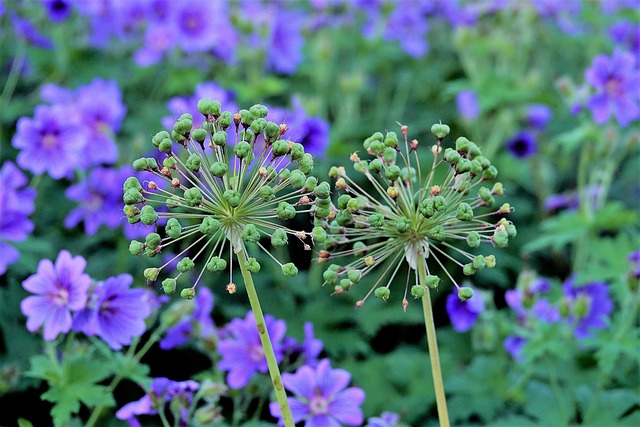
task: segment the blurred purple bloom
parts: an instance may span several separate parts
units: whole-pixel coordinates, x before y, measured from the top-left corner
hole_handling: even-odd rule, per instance
[[[484,311],[484,301],[481,295],[476,293],[472,298],[466,301],[462,302],[455,291],[447,297],[446,304],[446,309],[453,327],[457,332],[464,332],[470,330],[476,322],[477,318],[482,311]]]
[[[160,61],[166,53],[175,46],[175,37],[171,27],[162,22],[154,23],[149,24],[144,36],[144,44],[134,55],[134,61],[138,66],[145,67],[152,65]]]
[[[35,210],[36,189],[25,187],[28,183],[26,176],[10,161],[5,161],[0,169],[0,181],[3,185],[3,189],[0,193],[0,276],[5,273],[8,265],[18,260],[20,255],[16,249],[4,241],[11,241],[15,242],[24,241],[34,228],[33,223],[28,218]]]
[[[631,52],[640,52],[640,24],[623,20],[612,25],[609,29],[609,34],[613,41],[619,45],[618,47],[620,47]]]
[[[521,336],[515,335],[511,335],[505,339],[503,344],[506,351],[518,362],[522,362],[523,358],[521,353],[523,347],[526,343],[527,339]]]
[[[312,322],[306,322],[304,326],[304,331],[303,352],[305,356],[305,364],[312,366],[315,366],[317,363],[317,359],[323,349],[323,345],[322,341],[314,337],[314,328]]]
[[[17,15],[14,11],[9,11],[9,18],[12,27],[17,35],[25,40],[34,46],[46,49],[53,49],[54,46],[51,40],[40,33],[36,27],[28,20]]]
[[[295,394],[295,398],[288,398],[294,423],[298,423],[304,420],[306,426],[315,426],[338,427],[342,424],[352,426],[360,425],[363,421],[363,415],[360,406],[364,400],[365,394],[363,390],[355,387],[347,388],[352,375],[344,369],[332,369],[328,359],[322,359],[315,368],[304,365],[293,374],[286,373],[282,375],[285,388]],[[271,415],[279,418],[279,425],[284,425],[278,403],[273,401],[270,405]]]
[[[50,260],[44,259],[39,262],[36,273],[28,277],[22,284],[26,290],[36,295],[26,297],[21,303],[21,312],[28,317],[26,326],[30,332],[34,332],[44,325],[44,339],[48,341],[54,340],[59,334],[68,332],[72,324],[71,311],[75,312],[83,309],[87,301],[87,293],[91,283],[90,277],[84,273],[86,262],[82,256],[72,257],[67,250],[62,250],[58,255],[54,265]]]
[[[553,20],[563,32],[571,35],[575,35],[583,31],[577,19],[580,13],[582,4],[582,0],[533,0],[532,2],[535,9],[540,16],[545,19]]]
[[[378,417],[373,417],[369,418],[367,423],[365,427],[393,427],[397,425],[400,420],[399,414],[392,412],[384,412]]]
[[[607,328],[608,318],[613,309],[613,303],[609,296],[607,283],[593,282],[582,285],[574,286],[576,276],[572,275],[563,285],[563,289],[565,296],[565,302],[570,306],[570,314],[566,320],[568,324],[572,326],[577,339],[582,339],[591,336],[591,330]],[[577,305],[586,304],[586,313],[575,313]]]
[[[83,161],[83,150],[85,143],[82,130],[77,124],[68,120],[68,110],[60,105],[49,106],[39,105],[35,109],[33,118],[21,117],[17,123],[17,130],[12,141],[14,147],[21,150],[16,159],[21,168],[26,169],[37,175],[47,172],[53,178],[58,179],[68,176],[73,170],[82,165]]]
[[[544,130],[552,117],[552,111],[547,105],[543,104],[534,104],[529,107],[527,113],[527,121],[530,126],[535,129],[540,130]]]
[[[52,22],[57,23],[61,22],[67,19],[71,13],[72,7],[69,1],[63,0],[41,0],[44,7],[48,14],[49,18]]]
[[[192,312],[188,313],[173,326],[168,329],[166,335],[159,344],[161,349],[166,350],[182,345],[193,339],[201,338],[206,339],[214,339],[216,335],[215,329],[211,315],[213,308],[213,294],[208,288],[204,287],[197,292],[195,300],[189,303]]]
[[[634,264],[634,274],[636,278],[640,278],[640,250],[637,250],[630,253],[627,258],[630,262]]]
[[[122,346],[131,344],[132,338],[141,336],[146,330],[145,320],[151,313],[151,307],[146,290],[129,288],[133,282],[133,277],[125,273],[108,279],[103,282],[98,282],[95,286],[87,304],[87,308],[74,322],[74,330],[81,331],[87,335],[97,335],[109,345],[113,350],[120,350]]]
[[[288,74],[294,73],[299,65],[303,60],[302,49],[305,40],[302,34],[302,28],[304,21],[302,14],[289,11],[283,10],[276,14],[276,17],[271,34],[270,46],[265,49],[267,60],[267,66],[277,72]]]
[[[535,136],[529,131],[524,130],[517,133],[507,140],[505,144],[505,147],[510,154],[515,158],[524,159],[532,156],[537,153],[538,148]]]
[[[403,50],[412,57],[419,57],[425,55],[428,50],[427,32],[429,28],[426,17],[422,12],[422,5],[417,1],[405,1],[407,2],[397,3],[389,18],[384,36],[388,40],[398,41]]]
[[[551,289],[546,289],[546,285],[550,285],[545,279],[538,279],[538,281],[534,281],[530,287],[525,290],[521,289],[509,290],[505,292],[505,300],[507,304],[516,314],[520,323],[525,324],[530,320],[528,316],[533,316],[536,320],[541,320],[547,323],[554,323],[560,320],[560,316],[557,307],[551,305],[548,300],[541,298],[537,298],[537,293],[547,292]],[[544,284],[545,288],[537,288],[533,286],[536,282]]]
[[[595,57],[590,68],[585,71],[585,79],[596,91],[586,102],[593,115],[594,121],[598,124],[605,124],[611,116],[615,117],[619,124],[624,127],[640,117],[640,68],[636,57],[631,53],[616,51],[611,57],[604,55],[599,55]]]
[[[577,192],[571,192],[567,193],[550,195],[544,202],[544,208],[549,211],[574,210],[578,208],[580,204],[580,200]],[[587,187],[586,192],[589,203],[595,205],[600,195],[601,190],[600,186],[595,185]]]
[[[94,235],[102,224],[111,229],[122,226],[123,213],[121,208],[122,202],[122,183],[133,174],[133,170],[127,166],[119,169],[105,168],[94,168],[85,180],[68,188],[64,193],[68,198],[81,204],[72,210],[65,219],[64,226],[71,229],[83,220],[85,232],[89,235]]]
[[[258,372],[263,373],[269,371],[253,313],[249,312],[244,319],[233,319],[225,329],[230,335],[221,339],[218,345],[218,349],[222,358],[217,366],[223,371],[228,371],[227,381],[228,387],[236,389],[241,388],[248,384],[253,375]],[[269,334],[277,362],[283,358],[282,343],[286,330],[286,323],[282,320],[275,320],[272,316],[266,315],[265,320],[266,328]]]
[[[622,8],[628,8],[637,11],[640,7],[640,0],[601,0],[601,7],[603,12],[607,14],[615,13]]]
[[[475,91],[467,90],[463,90],[458,93],[456,97],[456,103],[459,114],[466,120],[475,120],[478,116],[480,112],[479,103],[478,105],[477,95]]]

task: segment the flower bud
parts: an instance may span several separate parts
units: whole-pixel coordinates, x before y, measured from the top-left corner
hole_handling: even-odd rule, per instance
[[[206,266],[207,270],[211,272],[218,272],[223,271],[226,269],[227,265],[227,261],[224,259],[217,256],[213,256],[209,261]]]
[[[164,139],[168,139],[170,138],[170,134],[166,131],[163,130],[155,134],[153,138],[152,139],[152,145],[157,148],[158,148],[160,144]]]
[[[196,294],[195,289],[193,288],[183,288],[180,294],[181,298],[188,300],[192,300],[195,298]]]
[[[244,229],[241,235],[242,239],[246,242],[257,243],[260,239],[260,233],[256,226],[253,224],[247,224]]]
[[[378,287],[374,292],[375,297],[381,299],[385,301],[387,301],[390,295],[390,290],[386,287]]]
[[[411,296],[414,298],[422,298],[425,294],[425,288],[419,285],[415,285],[411,287]]]
[[[202,234],[211,235],[215,234],[219,230],[220,226],[220,221],[211,216],[205,216],[199,226],[199,230]]]
[[[161,242],[161,238],[159,234],[155,233],[150,233],[146,236],[145,241],[145,245],[149,248],[154,249],[159,246]]]
[[[580,294],[576,299],[573,308],[573,312],[577,319],[581,319],[586,317],[590,311],[591,302],[588,296],[584,294]]]
[[[184,198],[188,206],[194,207],[199,205],[201,203],[202,199],[202,195],[200,190],[196,187],[192,187],[184,191]]]
[[[295,207],[286,202],[282,201],[278,204],[276,211],[277,216],[282,220],[288,220],[294,218],[296,213]]]
[[[242,197],[241,193],[235,190],[231,189],[226,189],[223,194],[223,197],[231,207],[236,207],[240,205]]]
[[[136,240],[132,240],[130,243],[129,248],[129,252],[133,255],[140,255],[144,250],[144,244]]]
[[[463,202],[458,206],[456,213],[456,216],[458,220],[465,221],[470,221],[473,219],[474,215],[472,207],[467,203]]]
[[[140,212],[140,218],[142,223],[146,225],[150,225],[154,224],[157,220],[158,219],[158,215],[154,208],[153,207],[149,205],[144,205],[146,206],[143,206]]]
[[[232,282],[226,285],[226,291],[230,294],[235,294],[237,290],[237,287],[235,283]]]
[[[249,258],[248,258],[244,265],[246,269],[250,271],[252,273],[257,273],[260,271],[261,267],[257,260],[255,258],[251,257]]]
[[[372,256],[367,256],[364,260],[366,266],[370,267],[374,265],[375,261],[375,258]]]
[[[164,280],[163,279],[162,284],[163,292],[168,295],[172,295],[175,293],[176,289],[176,279],[170,278],[168,278]]]
[[[139,158],[135,160],[134,160],[132,164],[133,169],[137,171],[144,171],[148,169],[148,163],[146,158]]]
[[[474,293],[472,288],[467,287],[459,287],[458,290],[458,296],[461,301],[466,301],[472,298]]]
[[[352,269],[347,272],[347,276],[350,282],[357,283],[359,282],[362,276],[362,271],[357,269]]]
[[[126,205],[132,205],[136,204],[141,203],[144,199],[140,191],[133,188],[129,188],[131,189],[126,190],[123,195],[123,200]]]
[[[395,181],[400,177],[401,171],[399,167],[395,165],[394,165],[387,167],[384,171],[385,178],[386,178],[391,181]]]
[[[195,268],[195,264],[189,257],[185,257],[179,261],[176,265],[176,269],[180,272],[185,273],[194,269]]]
[[[317,197],[323,199],[328,199],[330,196],[330,187],[329,183],[325,181],[317,185],[313,191],[316,196]]]
[[[397,199],[399,195],[399,191],[396,187],[392,186],[387,188],[387,195],[392,199]]]
[[[317,226],[313,228],[312,233],[312,239],[316,242],[321,243],[325,241],[327,237],[326,231],[321,226]]]
[[[283,275],[287,276],[288,277],[293,277],[297,276],[298,272],[298,268],[291,262],[284,264],[281,268]]]
[[[438,123],[433,125],[432,124],[431,131],[438,139],[441,139],[447,136],[450,132],[450,128],[447,124]]]
[[[330,270],[326,270],[323,274],[323,279],[330,285],[335,286],[338,282],[339,277],[337,272]]]
[[[280,228],[281,229],[276,229],[271,237],[271,244],[275,247],[281,247],[287,245],[288,241],[288,237],[286,232],[285,230]]]
[[[474,268],[472,263],[468,263],[463,266],[463,274],[469,276],[474,275],[476,271]]]
[[[143,274],[146,279],[150,281],[155,281],[157,278],[159,274],[160,270],[159,268],[146,268]]]

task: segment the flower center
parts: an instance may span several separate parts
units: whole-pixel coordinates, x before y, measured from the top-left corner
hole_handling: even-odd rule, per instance
[[[46,149],[50,149],[55,148],[58,144],[58,139],[56,135],[54,134],[48,133],[42,136],[42,146]]]
[[[311,400],[309,404],[310,410],[311,408],[312,413],[317,414],[327,414],[328,412],[329,401],[323,396],[316,394]]]
[[[260,362],[265,359],[265,356],[263,348],[259,345],[252,346],[250,350],[250,355],[251,359],[255,362]]]
[[[606,82],[605,87],[605,92],[608,92],[607,93],[615,96],[619,96],[623,95],[622,85],[620,83],[619,79],[615,78],[611,78]]]
[[[67,305],[69,300],[69,291],[65,289],[60,289],[54,294],[53,299],[54,304],[58,307],[63,307]]]

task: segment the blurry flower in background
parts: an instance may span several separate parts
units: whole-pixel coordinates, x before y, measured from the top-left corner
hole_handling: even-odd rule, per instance
[[[544,104],[534,104],[528,107],[527,114],[527,122],[530,127],[537,130],[541,131],[545,129],[552,117],[553,113],[550,107]]]
[[[560,311],[568,324],[573,328],[576,339],[586,338],[591,336],[593,330],[602,329],[608,327],[608,317],[611,313],[613,309],[613,303],[609,296],[608,287],[606,283],[596,282],[592,282],[582,285],[575,285],[576,276],[574,275],[563,284],[564,297],[560,304]]]
[[[14,11],[10,11],[9,14],[11,25],[16,35],[23,39],[28,43],[36,47],[47,49],[53,49],[54,46],[52,41],[47,37],[41,34],[39,30],[28,20],[17,15]]]
[[[323,343],[321,340],[314,337],[314,325],[310,322],[305,322],[304,327],[304,338],[302,343],[298,343],[294,338],[286,337],[283,344],[285,354],[298,354],[302,356],[305,365],[312,366],[316,366],[318,362],[318,357],[322,351],[323,347]]]
[[[268,373],[268,367],[253,313],[249,311],[244,319],[233,319],[223,330],[228,334],[220,338],[218,348],[221,358],[218,365],[219,369],[228,372],[227,381],[228,386],[234,389],[241,388],[247,385],[255,373]],[[286,330],[286,323],[282,320],[277,320],[267,314],[264,321],[274,350],[276,360],[280,362],[283,356],[282,343]]]
[[[576,210],[580,205],[580,201],[578,193],[574,191],[574,192],[561,193],[548,196],[544,202],[544,208],[548,211],[555,212],[565,210]],[[601,190],[600,186],[596,185],[591,185],[586,188],[587,201],[595,207],[600,196]]]
[[[402,49],[411,56],[416,57],[420,57],[426,54],[428,50],[427,34],[429,27],[426,16],[423,11],[423,7],[421,2],[414,1],[398,2],[388,19],[384,35],[385,39],[399,42]]]
[[[595,57],[590,67],[585,72],[585,80],[593,87],[594,92],[587,101],[587,107],[591,110],[594,121],[598,124],[605,124],[611,116],[615,117],[620,126],[625,127],[630,123],[640,117],[640,69],[638,65],[638,59],[633,54],[617,50],[610,56],[602,54]]]
[[[365,427],[391,427],[398,426],[400,421],[400,417],[397,413],[391,412],[384,412],[378,417],[373,417],[369,418],[367,423]]]
[[[196,294],[194,301],[180,301],[174,304],[164,315],[164,321],[168,321],[175,324],[168,329],[165,336],[160,342],[160,348],[164,350],[168,350],[187,343],[193,339],[202,339],[207,342],[214,342],[217,338],[217,333],[211,317],[211,312],[213,309],[213,302],[214,298],[212,293],[208,288],[204,287]]]
[[[621,48],[630,52],[640,52],[640,24],[624,20],[614,23],[609,29],[609,34],[611,38],[617,45],[617,47]]]
[[[510,154],[515,158],[524,159],[532,156],[537,153],[538,149],[537,141],[532,132],[523,129],[514,135],[505,142],[505,147]]]
[[[465,119],[470,121],[475,120],[478,116],[480,112],[480,108],[479,106],[476,92],[471,90],[463,90],[458,93],[456,97],[456,104],[459,114]]]
[[[464,332],[470,330],[475,323],[478,317],[484,310],[485,305],[484,300],[481,294],[475,293],[469,300],[463,301],[459,298],[457,292],[453,292],[447,296],[446,303],[446,309],[450,320],[454,329],[459,332]]]
[[[640,278],[640,250],[637,250],[630,253],[627,258],[633,265],[633,273],[635,277],[636,278]]]
[[[33,222],[27,218],[35,211],[36,190],[26,186],[28,182],[26,176],[10,161],[5,161],[0,169],[0,180],[2,187],[0,194],[0,276],[5,273],[8,265],[17,261],[20,256],[19,252],[6,241],[17,242],[24,241],[34,228]]]
[[[70,15],[72,11],[72,6],[70,2],[65,0],[41,0],[42,4],[44,7],[51,22],[55,23],[57,24],[66,20]]]
[[[522,362],[523,360],[522,349],[527,342],[527,339],[521,336],[517,335],[512,335],[507,337],[504,341],[503,345],[505,350],[518,362]]]
[[[347,388],[352,375],[344,369],[332,369],[328,359],[322,359],[315,368],[304,365],[293,374],[287,373],[282,374],[284,387],[296,396],[288,399],[290,405],[294,423],[305,421],[306,426],[333,426],[345,425],[354,426],[361,425],[363,421],[363,415],[360,407],[366,395],[362,389],[354,387]],[[276,401],[269,405],[272,416],[279,418],[279,425],[283,425],[279,405]]]
[[[44,259],[39,262],[36,273],[28,277],[22,284],[24,289],[36,295],[26,297],[21,303],[21,311],[27,318],[27,328],[30,332],[34,332],[44,325],[44,339],[48,341],[54,340],[59,334],[68,332],[72,325],[72,313],[84,309],[87,301],[87,294],[92,280],[84,271],[86,264],[85,259],[80,256],[72,257],[68,251],[62,250],[58,255],[54,265],[50,260]]]

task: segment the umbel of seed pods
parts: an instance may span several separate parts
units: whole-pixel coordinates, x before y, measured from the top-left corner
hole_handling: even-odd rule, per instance
[[[160,131],[152,139],[152,145],[162,153],[161,165],[153,158],[140,158],[133,162],[134,170],[152,172],[158,179],[141,183],[136,177],[127,178],[123,187],[124,211],[130,224],[161,224],[142,241],[132,240],[129,247],[131,254],[155,257],[167,249],[172,253],[160,267],[147,268],[143,275],[150,281],[155,281],[163,270],[177,260],[176,271],[162,281],[163,291],[170,295],[175,292],[179,278],[185,274],[190,279],[181,293],[182,298],[194,298],[197,284],[206,272],[229,272],[228,293],[237,291],[232,272],[234,255],[243,249],[253,250],[259,248],[268,254],[286,276],[293,277],[299,272],[294,263],[281,263],[268,248],[286,246],[291,237],[301,240],[305,249],[310,251],[314,236],[324,237],[324,229],[317,227],[312,232],[296,231],[286,224],[299,213],[308,212],[317,203],[324,203],[330,196],[330,185],[313,177],[314,160],[301,144],[282,138],[288,129],[286,125],[267,120],[268,110],[264,105],[256,105],[233,114],[222,110],[219,101],[203,98],[196,104],[202,116],[195,120],[190,114],[183,114],[175,123],[171,132]],[[253,274],[262,268],[256,258],[248,257],[244,267]],[[202,265],[194,281],[189,273],[196,269],[196,264]]]
[[[354,171],[365,179],[353,179],[345,167],[332,167],[328,175],[335,180],[334,186],[338,197],[335,204],[326,200],[316,204],[315,210],[325,209],[331,213],[322,220],[316,219],[316,224],[326,229],[325,248],[319,252],[318,263],[343,259],[346,264],[331,264],[323,274],[325,282],[333,287],[335,294],[340,294],[357,285],[365,276],[372,275],[374,283],[364,297],[356,303],[357,308],[372,294],[386,301],[391,295],[390,287],[399,272],[405,270],[406,281],[402,303],[404,309],[408,306],[407,293],[416,298],[422,297],[428,288],[435,289],[443,278],[458,287],[458,295],[463,302],[473,296],[472,288],[459,286],[448,269],[452,266],[461,268],[466,277],[484,268],[493,268],[496,264],[495,256],[478,253],[484,243],[503,249],[517,233],[514,224],[502,216],[512,212],[508,202],[497,206],[495,197],[503,195],[503,184],[494,181],[498,172],[476,144],[463,137],[456,139],[454,148],[443,148],[442,139],[451,132],[447,125],[438,123],[431,128],[437,142],[425,151],[415,139],[408,141],[407,126],[400,126],[403,140],[399,141],[396,132],[376,132],[364,141],[363,147],[368,155],[366,161],[357,153],[350,155]],[[426,279],[419,284],[417,271],[419,262],[426,266]],[[426,172],[420,162],[428,165]]]

